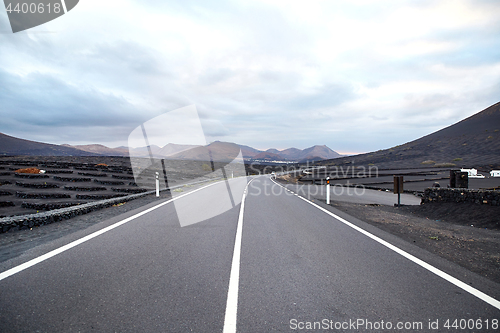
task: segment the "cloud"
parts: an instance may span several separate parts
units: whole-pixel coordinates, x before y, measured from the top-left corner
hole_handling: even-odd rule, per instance
[[[305,92],[298,96],[294,96],[287,101],[286,105],[282,105],[285,109],[298,109],[306,111],[317,109],[330,108],[334,107],[346,101],[357,97],[352,87],[344,83],[328,83],[309,92]]]
[[[43,137],[55,143],[125,143],[129,132],[140,124],[165,112],[193,104],[197,106],[208,135],[214,138],[262,147],[303,148],[316,144],[325,144],[338,151],[365,151],[383,148],[412,140],[471,115],[498,101],[500,66],[500,22],[496,17],[500,7],[498,1],[370,1],[366,0],[305,2],[287,0],[200,2],[194,1],[172,2],[149,0],[105,1],[89,0],[81,3],[66,15],[45,25],[17,34],[0,33],[0,114],[3,120],[0,130],[26,138]],[[4,15],[0,15],[0,31],[11,29]]]
[[[168,74],[161,63],[161,59],[158,53],[154,50],[138,43],[134,41],[118,40],[111,43],[100,42],[92,47],[85,56],[87,61],[94,61],[94,65],[100,64],[102,69],[109,71],[117,71],[119,70],[128,74],[134,74],[140,76],[148,75],[157,76],[162,76]]]
[[[1,115],[4,120],[0,126],[0,131],[6,133],[21,132],[28,129],[40,131],[43,137],[47,137],[47,133],[52,133],[52,142],[60,142],[60,136],[78,141],[84,141],[76,136],[75,129],[80,129],[80,135],[85,135],[97,129],[101,132],[104,127],[110,129],[107,135],[112,135],[121,128],[131,126],[141,120],[139,110],[122,96],[104,93],[94,89],[75,86],[49,74],[33,72],[25,76],[16,75],[2,70],[0,74],[0,99],[2,103]],[[27,138],[34,138],[33,133],[28,132],[20,136]],[[93,141],[95,137],[88,137],[87,140]],[[101,138],[106,136],[100,134]]]

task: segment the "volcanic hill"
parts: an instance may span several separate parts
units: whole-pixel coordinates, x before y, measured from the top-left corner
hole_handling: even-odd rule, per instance
[[[15,155],[38,156],[98,156],[99,154],[61,145],[57,145],[38,142],[17,138],[1,133],[0,134],[0,155]]]
[[[384,150],[331,160],[317,162],[316,165],[342,165],[354,163],[354,165],[375,165],[382,168],[409,168],[427,166],[472,167],[483,167],[487,169],[500,168],[500,102],[499,102],[459,122],[416,140]]]

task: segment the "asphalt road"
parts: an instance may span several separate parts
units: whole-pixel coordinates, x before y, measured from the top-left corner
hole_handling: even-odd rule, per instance
[[[254,178],[245,191],[246,178],[239,178],[184,193],[171,200],[145,207],[97,224],[92,227],[33,248],[23,255],[2,263],[0,277],[0,332],[222,332],[263,332],[318,331],[357,332],[406,331],[425,332],[448,331],[443,327],[448,319],[470,328],[450,331],[492,332],[500,317],[500,289],[498,285],[325,205],[311,203],[263,176]],[[316,322],[317,330],[305,329]],[[205,210],[209,219],[199,219]]]

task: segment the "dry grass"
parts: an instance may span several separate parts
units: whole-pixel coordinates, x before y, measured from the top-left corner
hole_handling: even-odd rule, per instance
[[[38,174],[40,173],[40,169],[36,168],[25,168],[23,169],[19,169],[14,171],[17,173],[23,173],[34,174]]]
[[[299,178],[301,177],[299,176],[294,177],[290,174],[285,174],[287,175],[279,176],[278,178],[288,182],[292,182],[297,183]]]
[[[453,163],[438,163],[433,166],[435,167],[454,167],[457,165]]]

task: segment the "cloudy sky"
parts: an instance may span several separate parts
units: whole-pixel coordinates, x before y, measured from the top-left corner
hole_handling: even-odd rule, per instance
[[[500,100],[500,0],[473,0],[372,1],[368,0],[328,1],[255,0],[243,1],[82,0],[75,8],[58,19],[26,31],[12,34],[5,9],[0,11],[0,132],[27,139],[59,144],[79,144],[100,143],[113,147],[126,145],[129,134],[139,125],[166,112],[194,104],[201,118],[208,141],[224,140],[252,146],[259,149],[296,147],[301,149],[317,144],[324,144],[341,153],[360,153],[386,148],[413,140],[456,122],[484,109]]]

